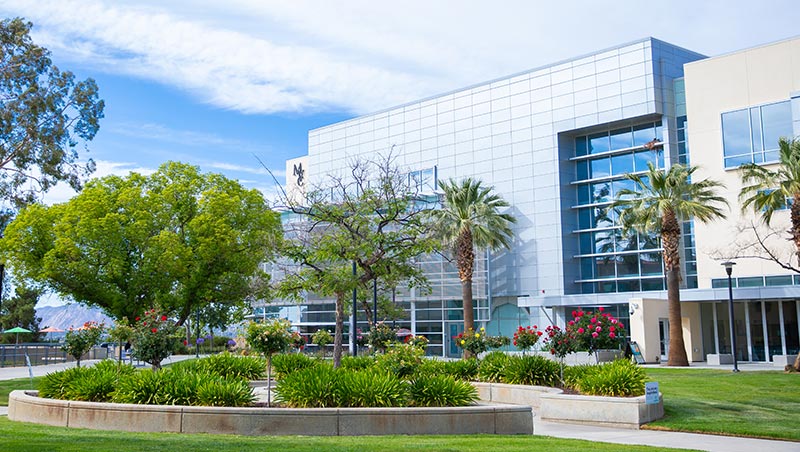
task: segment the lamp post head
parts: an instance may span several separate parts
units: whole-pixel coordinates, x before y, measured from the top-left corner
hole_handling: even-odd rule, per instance
[[[727,274],[729,277],[732,273],[732,269],[735,264],[736,266],[736,263],[731,261],[728,261],[724,262],[720,265],[724,266]]]

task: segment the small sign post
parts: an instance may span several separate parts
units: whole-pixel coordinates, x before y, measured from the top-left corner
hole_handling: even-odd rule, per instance
[[[659,382],[647,382],[645,385],[645,400],[646,404],[659,404]]]

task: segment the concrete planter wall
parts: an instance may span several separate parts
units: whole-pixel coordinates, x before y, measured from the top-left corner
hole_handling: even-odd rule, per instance
[[[497,383],[472,382],[473,386],[478,390],[479,398],[484,401],[507,404],[524,405],[531,407],[538,412],[540,405],[540,398],[542,394],[560,394],[564,392],[559,389],[550,387],[536,386],[516,385]]]
[[[630,398],[556,394],[541,394],[539,416],[544,420],[592,424],[637,429],[643,424],[659,419],[664,416],[663,397],[659,394],[659,404],[646,404],[644,396]]]
[[[533,434],[532,409],[528,406],[505,406],[483,405],[465,407],[431,408],[325,408],[312,409],[193,407],[120,404],[55,400],[38,398],[35,391],[16,390],[9,395],[9,420],[45,424],[55,426],[142,432],[219,433],[245,435],[309,435],[313,436],[455,434]]]

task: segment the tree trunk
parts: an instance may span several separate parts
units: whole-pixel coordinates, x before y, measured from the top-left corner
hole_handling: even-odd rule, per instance
[[[336,293],[335,318],[336,323],[335,326],[334,342],[333,363],[335,369],[340,367],[343,349],[343,339],[344,317],[344,293]]]
[[[800,354],[799,352],[794,362],[793,366],[796,371],[800,372]]]
[[[464,316],[464,325],[465,331],[472,329],[474,332],[474,315],[472,303],[473,299],[472,286],[472,281],[474,270],[474,252],[473,241],[471,231],[468,229],[461,232],[456,242],[457,265],[462,286],[462,304]]]
[[[462,298],[464,318],[464,325],[465,331],[470,330],[475,330],[474,325],[473,295],[472,290],[472,281],[471,279],[467,281],[462,281]]]
[[[663,213],[661,234],[665,268],[667,275],[667,288],[669,327],[670,340],[667,366],[689,366],[688,358],[686,353],[682,327],[682,317],[680,301],[680,259],[679,250],[681,229],[674,212],[669,210]]]
[[[689,366],[688,358],[686,353],[682,327],[682,317],[680,301],[679,280],[679,270],[675,267],[667,271],[667,275],[669,331],[670,337],[669,341],[668,366]]]

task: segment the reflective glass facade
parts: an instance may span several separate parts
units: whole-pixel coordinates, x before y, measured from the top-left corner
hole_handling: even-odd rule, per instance
[[[778,138],[783,137],[793,137],[792,111],[791,102],[787,101],[769,104],[728,112],[722,114],[722,125],[724,157],[724,164],[726,168],[737,167],[745,163],[763,163],[776,162],[778,158]]]

